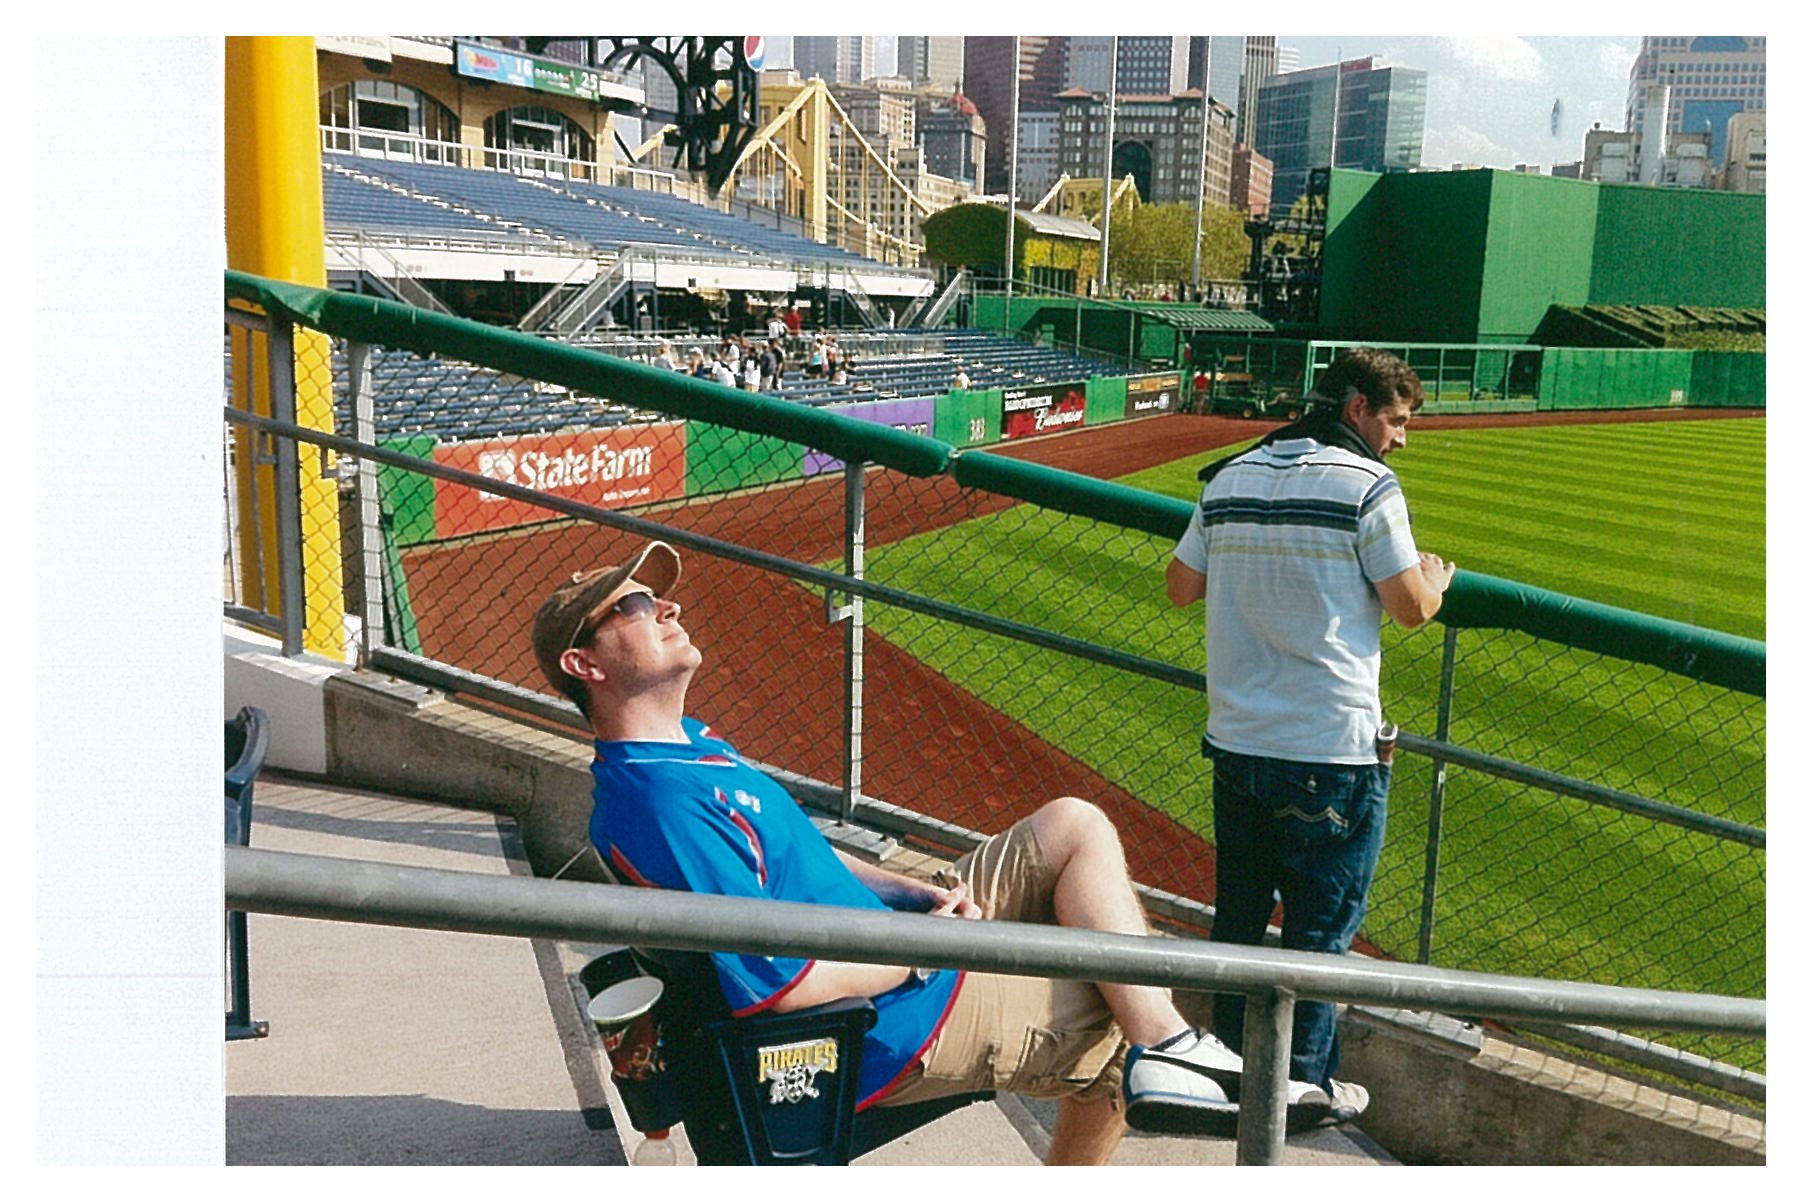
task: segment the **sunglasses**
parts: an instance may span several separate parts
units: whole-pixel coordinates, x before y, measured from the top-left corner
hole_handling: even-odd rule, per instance
[[[658,600],[654,593],[647,591],[635,591],[627,593],[602,612],[592,616],[580,626],[571,646],[579,646],[588,640],[601,624],[615,615],[631,620],[652,616],[656,612]]]

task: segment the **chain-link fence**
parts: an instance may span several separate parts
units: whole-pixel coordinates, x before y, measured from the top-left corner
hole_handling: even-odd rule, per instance
[[[500,372],[516,362],[467,329],[432,359],[307,336],[294,343],[302,380],[329,372],[341,441],[326,450],[234,420],[237,467],[228,481],[240,525],[282,536],[237,539],[236,577],[298,574],[280,595],[304,595],[307,631],[339,623],[362,653],[385,646],[517,689],[545,692],[528,647],[538,601],[573,571],[618,562],[647,534],[683,549],[682,622],[706,657],[688,706],[749,756],[829,785],[849,808],[866,797],[977,833],[993,833],[1059,794],[1094,799],[1118,824],[1137,880],[1183,900],[1156,910],[1176,923],[1204,927],[1213,891],[1210,768],[1197,751],[1206,720],[1202,616],[1167,606],[1161,575],[1185,506],[1031,464],[1032,457],[1078,462],[1087,435],[952,456],[947,445],[846,420],[779,433],[786,406],[624,367],[596,368],[594,391]],[[1764,995],[1764,706],[1761,696],[1508,629],[1431,627],[1387,636],[1383,696],[1408,736],[1394,775],[1387,842],[1361,947],[1372,954],[1480,970],[1744,996]],[[1761,1043],[1693,1037],[1674,1049],[1761,1073]],[[238,589],[236,610],[277,631],[297,625],[262,587]],[[279,474],[287,457],[299,498],[283,524],[266,513],[283,484],[259,482],[245,461]],[[231,338],[232,385],[271,374],[263,348]],[[336,616],[316,617],[317,574],[339,573]],[[847,468],[813,440],[856,462],[860,445],[895,465]],[[307,505],[301,481],[330,488],[330,505]]]

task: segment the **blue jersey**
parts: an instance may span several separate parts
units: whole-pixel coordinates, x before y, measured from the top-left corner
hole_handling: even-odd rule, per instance
[[[691,716],[682,721],[690,743],[629,741],[595,742],[595,806],[590,825],[591,840],[615,870],[636,884],[715,895],[884,910],[887,906],[854,876],[789,794]],[[858,1109],[877,1101],[924,1052],[939,1031],[961,984],[961,972],[942,970],[923,981],[913,980],[873,998],[878,1020],[864,1040]],[[813,960],[717,952],[712,956],[726,1001],[738,1017],[764,1010],[797,985],[813,965]]]

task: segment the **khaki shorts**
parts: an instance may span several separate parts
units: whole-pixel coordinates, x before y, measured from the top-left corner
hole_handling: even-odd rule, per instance
[[[1117,1101],[1127,1046],[1099,990],[1089,982],[967,972],[944,1027],[918,1063],[879,1101],[880,1105],[904,1104],[973,1091],[1003,1091],[1035,1097]],[[967,854],[954,865],[986,919],[1056,924],[1053,903],[1054,883],[1028,818]]]

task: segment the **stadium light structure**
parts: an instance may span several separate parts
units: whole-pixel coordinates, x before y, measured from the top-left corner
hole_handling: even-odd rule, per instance
[[[1110,76],[1107,95],[1107,115],[1103,174],[1103,217],[1100,268],[1100,287],[1102,296],[1108,295],[1109,284],[1110,229],[1113,190],[1112,181],[1114,128],[1116,108],[1118,40],[1116,35],[1111,38],[1110,65]]]

